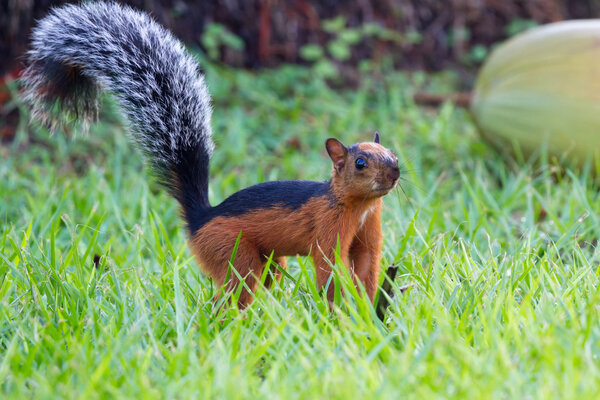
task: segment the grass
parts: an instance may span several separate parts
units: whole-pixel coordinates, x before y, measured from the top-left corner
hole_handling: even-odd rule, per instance
[[[15,141],[0,147],[0,393],[3,398],[330,398],[592,398],[600,392],[598,249],[600,202],[591,169],[557,169],[542,152],[537,161],[507,162],[480,140],[467,114],[448,103],[438,110],[423,110],[411,103],[410,91],[425,84],[445,86],[445,81],[394,72],[381,80],[367,79],[358,89],[330,89],[302,68],[286,67],[258,74],[208,67],[207,73],[215,110],[213,124],[217,149],[211,167],[211,201],[215,204],[233,192],[260,181],[276,179],[325,179],[331,169],[322,144],[332,135],[348,143],[369,139],[378,128],[383,144],[396,150],[405,169],[403,189],[385,197],[383,269],[395,262],[400,271],[394,287],[413,284],[403,295],[397,294],[383,323],[378,320],[371,305],[357,294],[348,296],[330,313],[313,283],[310,260],[290,258],[290,275],[271,291],[260,290],[252,307],[242,313],[232,308],[220,315],[211,301],[216,289],[201,273],[186,247],[186,234],[175,202],[150,178],[139,153],[126,137],[114,104],[107,100],[100,123],[93,126],[89,136],[54,134],[22,126]]]

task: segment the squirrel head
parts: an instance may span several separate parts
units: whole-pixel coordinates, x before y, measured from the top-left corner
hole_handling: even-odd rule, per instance
[[[376,131],[373,142],[358,143],[347,147],[335,138],[328,138],[325,144],[327,151],[333,162],[332,185],[337,195],[348,199],[352,198],[362,201],[381,197],[387,194],[397,185],[400,174],[397,157],[392,151],[379,144],[379,135]]]

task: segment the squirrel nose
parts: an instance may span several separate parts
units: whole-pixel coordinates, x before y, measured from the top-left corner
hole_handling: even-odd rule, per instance
[[[388,179],[389,180],[394,182],[399,179],[400,173],[399,167],[397,166],[393,166],[395,167],[391,167],[389,172],[386,175]]]

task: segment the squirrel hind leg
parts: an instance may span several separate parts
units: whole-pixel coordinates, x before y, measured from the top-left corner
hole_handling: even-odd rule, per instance
[[[277,265],[270,265],[270,274],[267,274],[264,284],[264,286],[268,289],[272,288],[275,281],[279,283],[281,281],[282,275],[281,269],[287,269],[287,261],[286,257],[279,257],[274,260]]]
[[[238,299],[238,306],[240,310],[244,309],[253,302],[260,278],[262,275],[265,265],[259,252],[254,246],[240,243],[238,247],[234,262],[234,267],[237,273],[232,272],[229,280],[226,284],[227,292],[237,293],[241,284],[242,286]],[[243,281],[239,280],[241,276]]]
[[[266,262],[256,246],[242,239],[239,243],[233,263],[234,270],[229,271],[228,267],[233,251],[233,246],[222,249],[222,251],[213,251],[194,248],[196,254],[202,265],[204,271],[214,279],[215,279],[220,286],[224,286],[225,291],[231,293],[236,293],[239,288],[240,292],[238,299],[238,307],[242,310],[253,302],[255,293]]]

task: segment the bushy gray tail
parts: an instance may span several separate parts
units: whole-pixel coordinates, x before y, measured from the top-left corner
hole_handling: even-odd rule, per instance
[[[63,122],[67,116],[86,122],[96,119],[99,91],[106,90],[113,92],[129,124],[134,138],[147,155],[160,180],[180,203],[190,227],[199,213],[210,207],[207,196],[209,159],[212,153],[210,97],[195,59],[187,54],[182,44],[167,31],[143,13],[115,3],[99,3],[68,5],[55,9],[39,23],[33,32],[32,48],[29,52],[28,65],[23,75],[26,97],[33,106],[33,116],[50,125]]]

